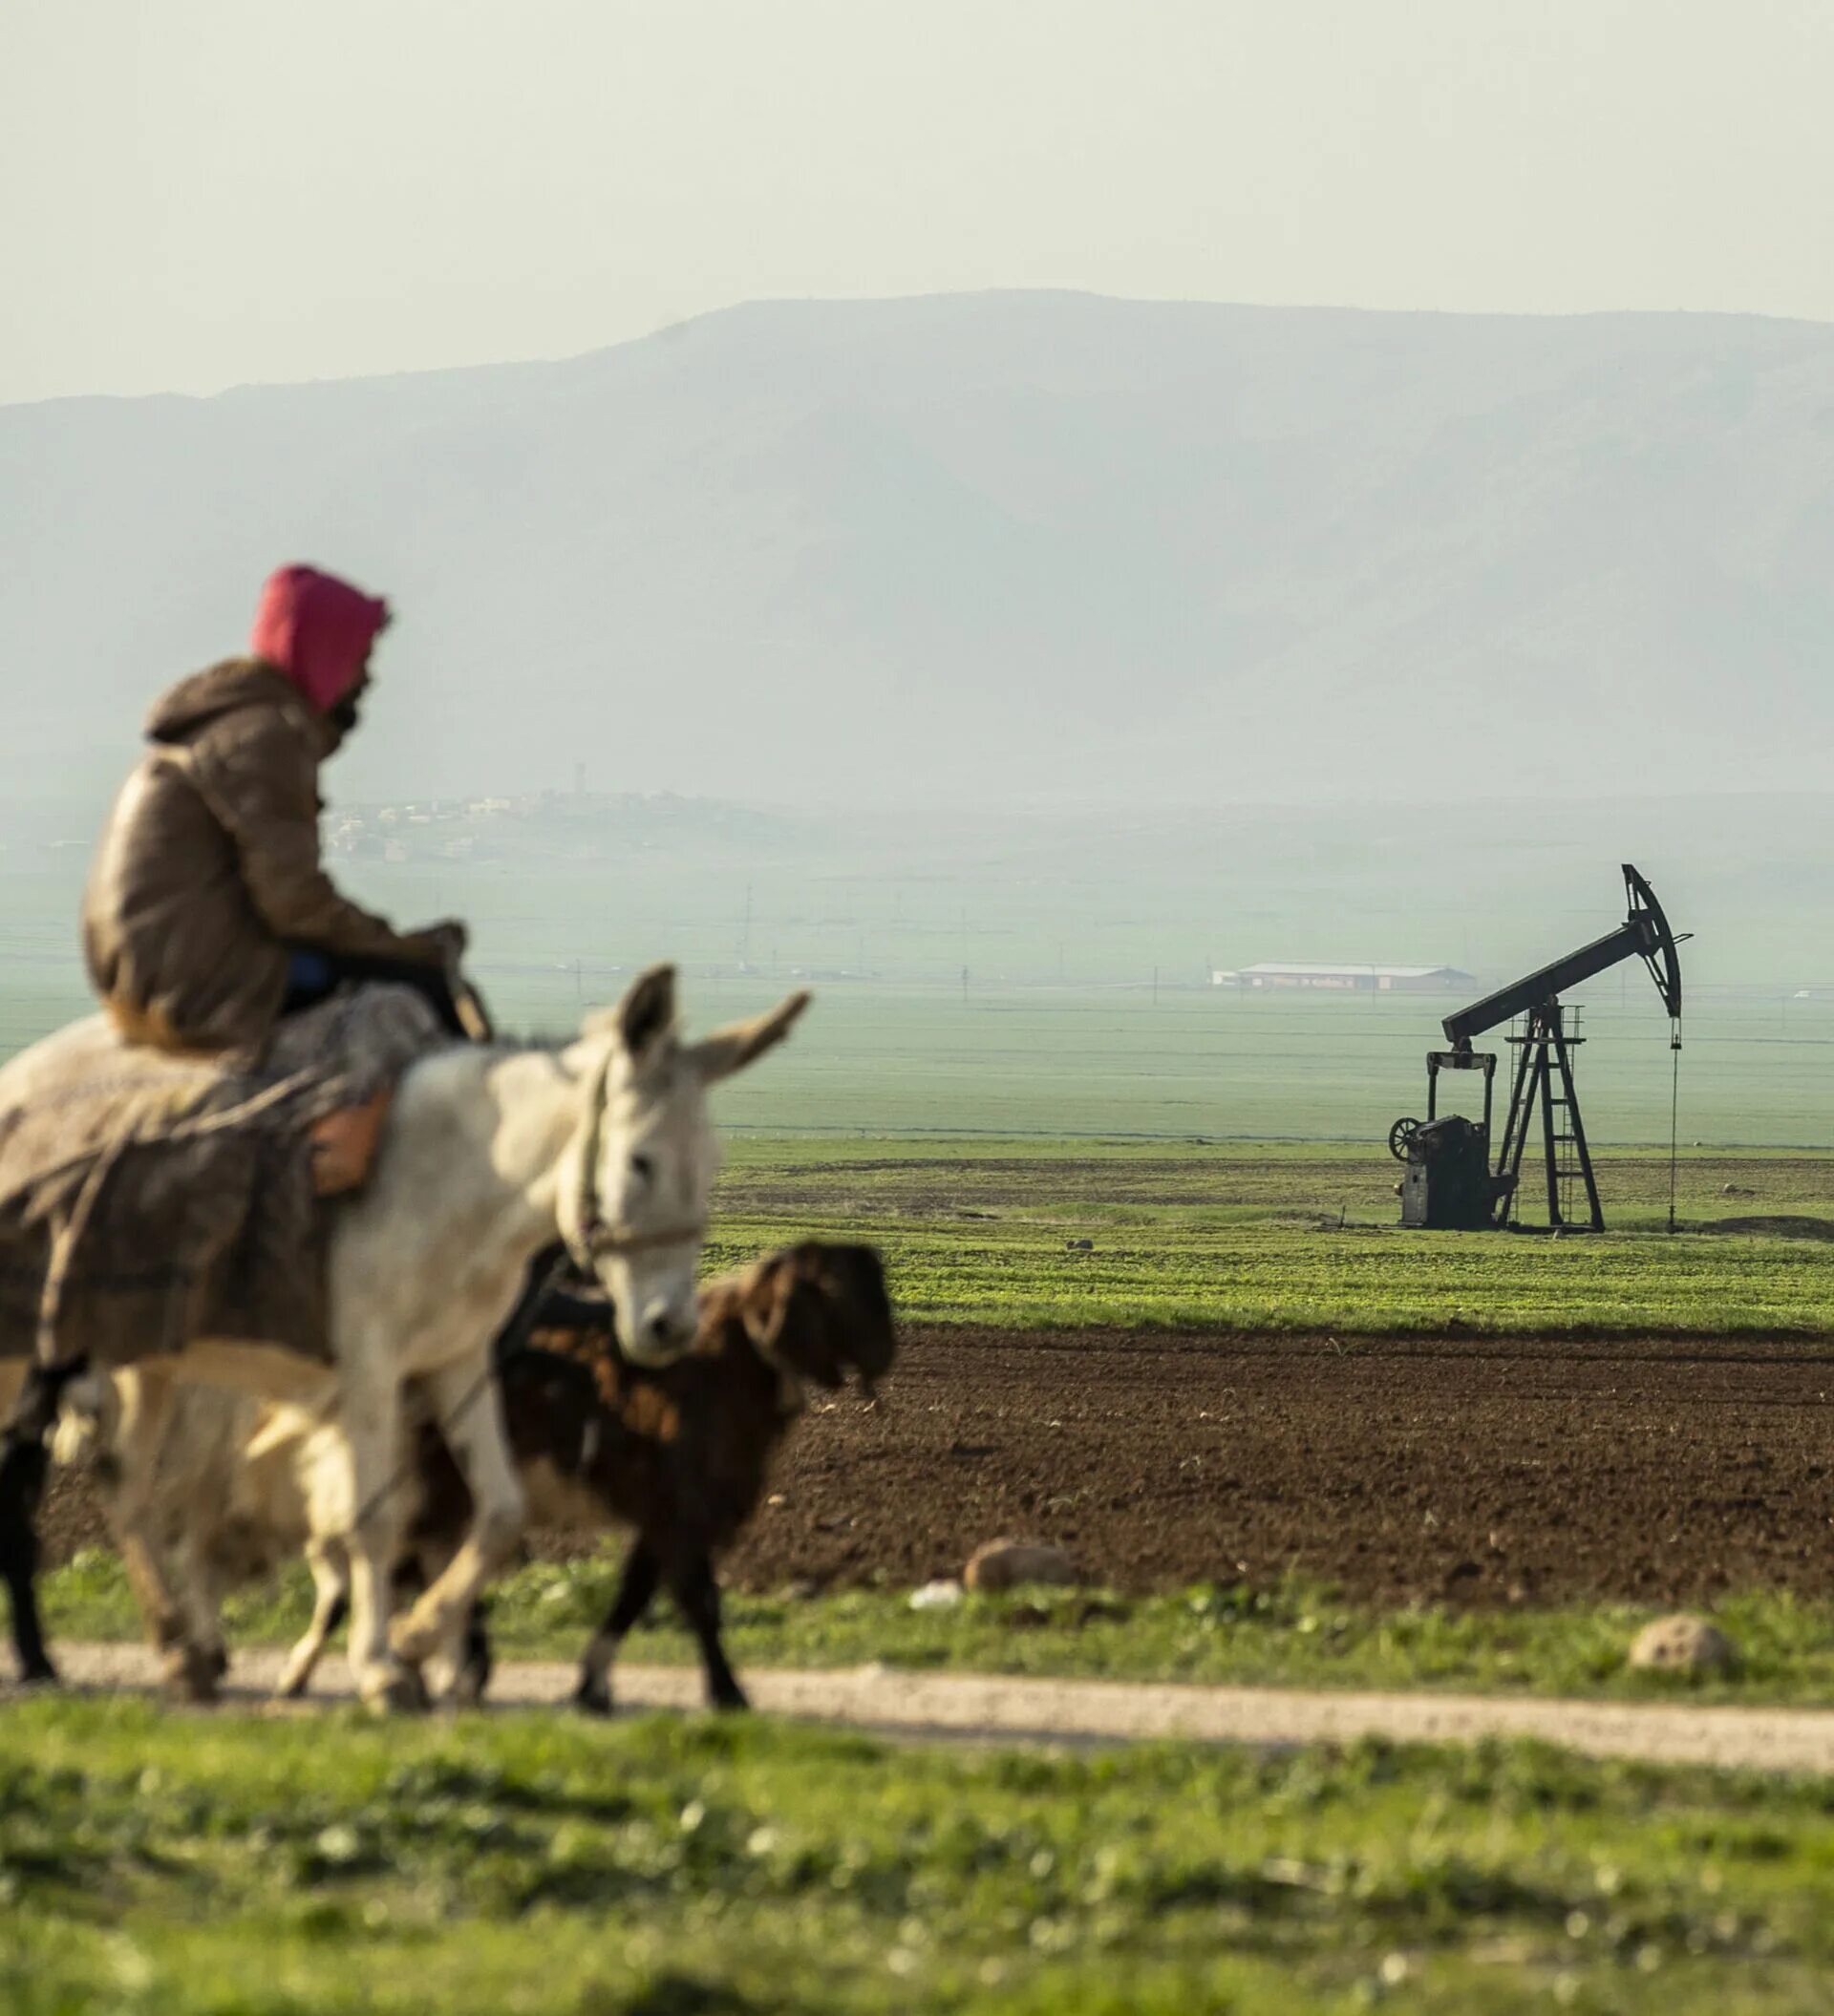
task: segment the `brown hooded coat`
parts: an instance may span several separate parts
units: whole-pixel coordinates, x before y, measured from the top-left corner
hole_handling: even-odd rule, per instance
[[[89,973],[117,1029],[132,1042],[206,1052],[260,1050],[272,1032],[286,990],[290,949],[302,945],[327,952],[440,965],[448,947],[439,932],[403,934],[338,894],[319,858],[317,768],[335,746],[336,732],[279,669],[257,659],[229,661],[182,681],[154,706],[145,728],[152,746],[127,781],[110,816],[85,894],[81,932]]]

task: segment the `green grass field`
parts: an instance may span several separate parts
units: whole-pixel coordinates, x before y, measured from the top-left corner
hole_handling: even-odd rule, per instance
[[[473,921],[476,973],[505,1028],[564,1030],[616,993],[639,965],[666,956],[681,962],[691,1024],[758,1010],[793,984],[813,985],[817,1007],[787,1050],[721,1093],[725,1123],[773,1131],[1382,1142],[1394,1118],[1421,1111],[1425,1054],[1461,996],[1260,996],[1209,988],[1207,967],[1274,955],[1458,959],[1497,981],[1599,933],[1618,913],[1613,870],[1584,876],[1585,906],[1534,917],[1518,886],[1498,934],[1380,892],[1380,878],[1418,864],[1343,844],[1309,864],[1304,893],[1259,888],[1252,863],[1184,862],[1174,885],[1092,883],[1011,857],[935,879],[882,880],[869,863],[808,879],[737,858],[720,872],[659,849],[595,865],[557,859],[537,873],[344,863],[360,893],[403,920],[458,912]],[[1809,1149],[1834,1144],[1834,997],[1785,976],[1819,973],[1811,926],[1796,916],[1793,938],[1743,933],[1783,901],[1742,886],[1719,896],[1715,927],[1687,951],[1690,993],[1681,1083],[1683,1140]],[[88,1008],[75,934],[85,850],[0,854],[0,1057]],[[1579,990],[1588,1042],[1579,1066],[1586,1114],[1596,1143],[1666,1144],[1671,1117],[1669,1028],[1642,968],[1631,966]],[[754,928],[741,922],[753,880],[761,911]]]
[[[1528,1746],[1456,1753],[1378,1746],[1267,1755],[1165,1745],[1070,1755],[916,1749],[769,1725],[646,1719],[606,1728],[555,1717],[507,1716],[380,1729],[346,1713],[267,1721],[169,1717],[136,1703],[38,1703],[10,1712],[0,1762],[0,1999],[17,2016],[98,2008],[265,2016],[302,2010],[676,2016],[805,2011],[1350,2012],[1380,2003],[1427,2011],[1804,2012],[1823,2008],[1834,1950],[1834,1871],[1824,1786],[1576,1761]]]
[[[1404,1233],[1392,1191],[1397,1168],[1383,1151],[1292,1145],[740,1137],[730,1141],[708,1263],[738,1265],[766,1247],[800,1237],[869,1238],[885,1252],[901,1309],[913,1319],[1065,1326],[1156,1325],[1374,1333],[1454,1327],[1524,1333],[1825,1331],[1834,1322],[1834,1157],[1691,1153],[1681,1163],[1677,1236],[1667,1235],[1668,1158],[1622,1151],[1603,1157],[1600,1181],[1615,1231],[1602,1238]]]

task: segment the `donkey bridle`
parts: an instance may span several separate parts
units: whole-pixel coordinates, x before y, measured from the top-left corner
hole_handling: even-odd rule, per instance
[[[648,1232],[608,1223],[602,1216],[598,1169],[612,1058],[608,1053],[594,1081],[589,1122],[584,1147],[579,1199],[579,1223],[576,1231],[563,1231],[563,1238],[576,1264],[589,1272],[596,1261],[699,1243],[705,1239],[705,1220],[685,1220]]]

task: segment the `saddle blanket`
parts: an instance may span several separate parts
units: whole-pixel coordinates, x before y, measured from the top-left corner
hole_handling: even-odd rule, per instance
[[[420,1055],[452,1041],[419,994],[403,987],[363,984],[283,1020],[259,1058],[177,1055],[127,1045],[99,1014],[67,1027],[0,1067],[0,1356],[117,1365],[209,1337],[267,1344],[330,1361],[325,1255],[335,1204],[313,1194],[308,1132],[326,1113],[372,1098]]]

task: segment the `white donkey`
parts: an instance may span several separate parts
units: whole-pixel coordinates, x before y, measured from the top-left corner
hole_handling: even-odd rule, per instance
[[[146,1614],[160,1620],[171,1675],[203,1693],[214,1680],[214,1651],[194,1644],[165,1575],[153,1516],[153,1471],[175,1381],[231,1387],[309,1406],[336,1427],[348,1453],[348,1502],[343,1508],[352,1566],[351,1663],[361,1695],[376,1706],[412,1706],[423,1698],[417,1668],[437,1650],[455,1642],[475,1599],[520,1535],[524,1512],[491,1370],[492,1346],[521,1294],[531,1260],[559,1237],[598,1277],[615,1305],[622,1345],[639,1365],[668,1364],[692,1343],[696,1327],[695,1276],[716,1160],[705,1096],[709,1086],[750,1064],[785,1036],[809,999],[799,991],[767,1014],[689,1045],[676,1037],[673,967],[658,966],[640,976],[615,1008],[588,1019],[579,1038],[565,1047],[457,1046],[416,1063],[401,1079],[370,1185],[338,1212],[330,1245],[330,1322],[334,1371],[273,1348],[212,1339],[135,1366],[112,1518]],[[395,1551],[395,1484],[405,1449],[403,1387],[417,1381],[470,1484],[477,1511],[469,1539],[444,1573],[391,1632],[390,1572]]]

